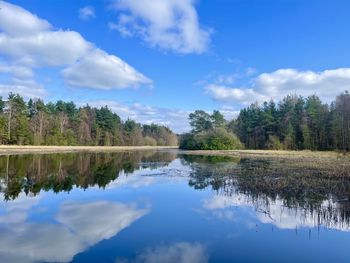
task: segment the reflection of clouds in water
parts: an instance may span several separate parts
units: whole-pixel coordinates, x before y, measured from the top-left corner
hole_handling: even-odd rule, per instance
[[[319,216],[316,210],[312,212],[310,209],[294,208],[289,208],[284,205],[283,199],[277,198],[274,200],[270,198],[258,198],[253,201],[251,197],[243,194],[235,194],[231,196],[227,196],[218,194],[208,199],[203,200],[203,208],[211,211],[213,215],[221,219],[238,220],[240,215],[239,211],[233,213],[232,208],[237,207],[253,207],[255,210],[254,216],[262,223],[272,224],[281,229],[294,229],[298,227],[308,227],[312,228],[319,225],[322,225],[328,228],[344,231],[350,231],[350,226],[341,222],[341,212],[337,212],[337,203],[330,201],[325,201],[321,204],[322,216]]]
[[[209,259],[205,245],[198,243],[178,242],[168,245],[161,245],[151,248],[147,248],[136,257],[137,258],[132,260],[122,259],[117,259],[116,262],[121,262],[125,263],[130,262],[136,263],[140,262],[147,263],[165,263],[163,262],[172,263],[201,263],[208,262]]]
[[[135,221],[147,213],[149,209],[139,209],[133,205],[111,202],[102,201],[90,203],[67,203],[62,205],[58,213],[56,218],[59,224],[49,223],[33,223],[27,221],[27,215],[21,217],[21,222],[17,221],[13,222],[9,221],[11,213],[18,213],[15,208],[7,209],[7,212],[0,216],[0,258],[5,262],[33,262],[42,261],[67,262],[73,259],[76,254],[83,251],[104,239],[110,238],[129,226]],[[22,198],[23,203],[18,202],[15,206],[19,211],[28,213],[29,210],[35,203]]]
[[[56,218],[58,222],[59,222],[66,226],[78,236],[81,241],[90,245],[98,242],[103,239],[107,239],[112,237],[138,219],[146,214],[149,210],[145,209],[140,210],[133,205],[128,205],[120,203],[112,203],[104,201],[84,204],[78,203],[69,203],[63,204]]]
[[[0,258],[5,262],[36,262],[40,261],[55,262],[67,262],[71,260],[75,254],[84,250],[84,246],[77,237],[64,226],[51,224],[47,224],[24,223],[19,226],[16,225],[0,226],[1,235],[0,238]]]
[[[27,218],[28,214],[28,210],[38,204],[42,196],[37,196],[29,198],[23,193],[22,193],[14,200],[12,200],[8,202],[1,202],[0,205],[0,211],[2,211],[1,215],[0,216],[0,224],[3,223],[17,223],[24,222]],[[3,195],[0,195],[1,200],[5,200],[4,199]]]
[[[180,159],[175,159],[168,164],[164,167],[159,168],[155,169],[147,168],[141,168],[135,171],[131,174],[128,174],[121,172],[116,180],[107,185],[106,189],[112,189],[123,186],[127,186],[131,188],[137,188],[146,187],[152,185],[156,183],[164,182],[168,182],[181,181],[188,178],[192,170],[189,166],[185,166],[182,164]]]

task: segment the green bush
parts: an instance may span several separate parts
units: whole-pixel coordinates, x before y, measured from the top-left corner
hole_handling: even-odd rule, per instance
[[[272,135],[268,137],[267,149],[272,150],[283,150],[284,148],[283,142],[282,144],[280,140],[277,136]]]
[[[235,134],[229,132],[222,128],[217,129],[206,132],[198,133],[190,133],[182,135],[180,142],[180,149],[195,150],[229,150],[242,149],[243,145],[242,144]]]

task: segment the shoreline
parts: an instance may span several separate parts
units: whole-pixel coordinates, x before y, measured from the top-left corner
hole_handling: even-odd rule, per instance
[[[167,150],[178,149],[178,146],[36,146],[28,145],[24,146],[18,145],[0,145],[0,155],[7,155],[30,154],[40,154],[59,153],[82,152],[112,152],[125,151],[146,150]]]
[[[22,145],[0,145],[0,155],[15,154],[47,153],[66,152],[105,152],[124,151],[147,150],[178,150],[179,154],[200,155],[232,156],[243,157],[264,157],[297,158],[320,157],[337,158],[341,157],[350,158],[350,152],[345,152],[345,153],[333,151],[317,151],[303,150],[299,151],[283,150],[252,150],[248,149],[244,150],[182,150],[177,146],[44,146]]]
[[[346,157],[350,158],[350,152],[325,151],[321,151],[301,150],[297,151],[289,150],[259,150],[246,149],[242,150],[180,150],[181,154],[202,155],[209,155],[224,156],[257,157],[275,157],[292,158],[315,157],[335,157],[337,158],[342,157]]]

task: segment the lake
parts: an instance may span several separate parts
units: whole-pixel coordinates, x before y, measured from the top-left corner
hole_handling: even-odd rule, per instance
[[[112,153],[73,153],[0,156],[0,262],[203,262],[350,262],[350,180],[346,177],[334,177],[325,170],[306,168],[284,161],[269,159],[190,155],[174,150],[157,151],[136,151]]]

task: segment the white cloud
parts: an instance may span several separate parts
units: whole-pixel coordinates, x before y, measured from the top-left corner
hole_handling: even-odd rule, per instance
[[[30,78],[34,76],[34,73],[32,69],[28,67],[11,65],[1,64],[0,62],[0,72],[4,73],[8,73],[13,75],[15,77],[26,78]]]
[[[334,100],[335,96],[346,90],[350,90],[350,68],[341,68],[337,69],[327,70],[321,72],[307,71],[301,71],[294,69],[280,69],[271,73],[264,73],[253,79],[248,87],[231,87],[227,85],[220,85],[212,84],[205,87],[206,93],[213,97],[215,100],[227,102],[238,102],[244,104],[248,104],[256,101],[261,102],[271,99],[278,100],[289,94],[294,94],[301,95],[305,97],[311,95],[316,94],[323,100],[327,102]]]
[[[244,104],[247,104],[258,100],[259,101],[263,100],[268,98],[256,92],[252,89],[235,88],[231,88],[224,85],[221,85],[211,84],[207,86],[206,85],[205,90],[206,94],[208,94],[216,100],[225,102],[236,101],[240,102]]]
[[[18,36],[29,35],[37,33],[46,30],[50,29],[51,25],[45,20],[39,18],[35,15],[18,6],[2,1],[0,1],[1,14],[0,17],[0,30],[11,36]]]
[[[118,30],[123,36],[138,36],[152,46],[165,50],[171,50],[182,54],[193,53],[202,53],[207,50],[210,40],[210,30],[206,30],[200,27],[197,11],[194,6],[194,0],[147,0],[143,1],[133,0],[116,0],[113,5],[113,8],[121,12],[118,18],[118,22],[109,24],[110,28]]]
[[[88,20],[92,18],[95,18],[96,16],[95,12],[95,8],[91,6],[86,6],[80,9],[79,10],[79,18],[82,20]]]
[[[74,86],[108,90],[115,88],[126,88],[143,84],[151,84],[151,80],[140,73],[119,58],[113,55],[109,55],[101,50],[96,50],[62,71],[64,78],[68,85]]]
[[[22,64],[29,65],[36,67],[51,66],[60,66],[73,63],[83,56],[87,55],[88,51],[92,48],[92,44],[88,42],[78,33],[74,31],[43,31],[35,34],[18,36],[14,37],[6,34],[0,34],[0,53]]]
[[[7,98],[10,93],[19,94],[26,99],[35,98],[42,98],[47,97],[48,93],[49,94],[47,90],[39,83],[33,78],[21,77],[17,77],[14,72],[13,77],[8,80],[2,81],[2,84],[0,81],[0,96],[4,98]]]
[[[119,115],[124,120],[128,118],[132,119],[141,123],[148,124],[155,123],[167,126],[171,128],[175,132],[181,133],[182,132],[189,131],[190,129],[188,121],[188,117],[189,111],[156,107],[149,106],[138,103],[128,104],[119,103],[115,101],[103,100],[97,100],[88,102],[89,105],[95,107],[108,106],[111,110]],[[81,106],[84,103],[80,103]]]
[[[19,94],[24,97],[27,98],[41,98],[46,96],[47,95],[47,91],[42,87],[31,80],[27,81],[23,81],[26,83],[24,84],[14,84],[16,83],[10,84],[0,84],[0,96],[4,97],[5,98],[7,97],[9,93]]]
[[[18,6],[0,1],[1,14],[0,19],[0,58],[2,62],[0,66],[0,72],[5,72],[23,80],[34,82],[34,73],[36,69],[46,67],[53,67],[60,71],[63,67],[63,75],[67,83],[79,87],[106,89],[111,88],[123,88],[136,86],[151,82],[147,78],[116,56],[107,54],[107,53],[97,48],[93,44],[86,40],[77,32],[69,30],[56,30],[46,21]],[[15,85],[12,80],[6,83],[2,83],[3,91],[11,89],[15,92],[20,91],[25,94],[30,94],[43,95],[44,93],[37,89],[33,94],[33,86]],[[87,74],[83,79],[82,74]],[[90,82],[87,84],[87,76]],[[93,67],[93,74],[90,73]]]
[[[240,111],[235,109],[235,108],[228,106],[222,106],[219,110],[221,114],[223,114],[226,120],[231,120],[237,117],[238,116]]]

